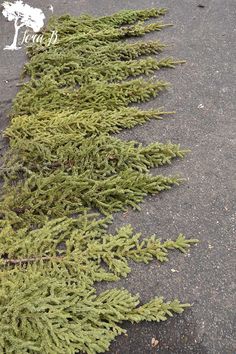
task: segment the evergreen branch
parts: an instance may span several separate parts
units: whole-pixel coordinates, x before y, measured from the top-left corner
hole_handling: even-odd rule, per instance
[[[42,262],[62,263],[70,266],[70,274],[72,274],[71,264],[83,265],[93,262],[98,266],[97,271],[101,271],[103,266],[101,262],[106,264],[111,272],[118,276],[125,276],[131,271],[128,262],[130,259],[136,262],[150,263],[154,258],[161,262],[167,261],[168,253],[169,250],[178,250],[184,253],[189,249],[190,245],[197,243],[197,239],[187,239],[181,234],[174,240],[162,241],[154,235],[140,241],[141,233],[134,234],[132,227],[129,225],[120,228],[115,235],[108,234],[103,227],[105,220],[99,223],[97,219],[90,219],[93,215],[84,216],[77,220],[66,218],[55,219],[44,224],[42,228],[35,230],[30,230],[22,229],[15,232],[9,224],[0,232],[0,254],[2,266],[11,265],[19,265],[31,263]],[[86,227],[88,220],[90,220],[93,229]],[[74,269],[75,275],[77,274],[77,269]],[[58,268],[63,266],[57,263]]]
[[[161,92],[167,88],[169,84],[163,81],[154,82],[153,80],[146,81],[139,79],[118,83],[99,82],[95,81],[82,86],[79,90],[70,88],[62,89],[58,89],[56,82],[49,76],[46,76],[39,80],[33,80],[29,83],[25,84],[17,95],[14,103],[14,107],[12,111],[12,116],[36,114],[40,111],[40,107],[44,107],[44,110],[51,111],[61,110],[61,106],[65,109],[74,110],[74,112],[89,109],[94,109],[94,111],[111,110],[119,109],[127,106],[132,103],[146,102],[155,97]]]
[[[51,132],[49,127],[44,134],[40,134],[40,138],[32,132],[31,138],[25,139],[25,137],[12,139],[11,144],[12,151],[8,153],[15,157],[13,160],[9,157],[14,167],[17,159],[21,161],[24,155],[24,161],[32,171],[38,171],[38,166],[42,172],[42,164],[47,169],[63,169],[67,171],[71,170],[75,171],[79,174],[84,172],[84,170],[90,171],[90,176],[97,176],[103,178],[128,168],[142,172],[148,172],[148,169],[159,165],[170,164],[173,158],[183,158],[188,150],[181,150],[179,145],[167,143],[167,144],[154,143],[145,147],[141,144],[135,141],[123,142],[119,139],[103,134],[98,136],[94,135],[86,139],[83,131],[79,130],[78,134],[71,131],[67,134],[60,133],[56,134],[55,130]]]
[[[106,215],[115,211],[124,210],[129,206],[135,209],[141,209],[138,205],[148,194],[155,194],[165,190],[169,190],[173,184],[179,184],[182,180],[176,177],[152,176],[127,169],[116,175],[98,180],[89,176],[89,171],[79,175],[75,173],[71,175],[61,171],[56,171],[44,177],[37,173],[32,175],[25,181],[18,184],[17,187],[9,186],[5,188],[5,198],[0,207],[0,211],[6,219],[14,223],[22,223],[29,222],[33,224],[44,221],[49,217],[58,218],[56,217],[68,216],[82,212],[87,209],[93,207],[97,208],[100,212]]]
[[[160,70],[162,68],[175,68],[176,65],[185,63],[185,61],[177,60],[172,59],[174,58],[166,58],[158,60],[151,58],[140,60],[132,60],[124,62],[120,61],[114,61],[111,63],[103,63],[94,67],[94,65],[85,67],[82,63],[71,62],[63,64],[59,67],[54,67],[50,70],[53,77],[56,82],[61,85],[74,86],[77,84],[86,84],[94,80],[106,80],[110,82],[116,81],[116,80],[120,81],[132,77],[139,76],[143,74],[148,75],[152,73],[156,70]],[[37,74],[33,77],[41,78],[49,68],[47,66],[44,71],[40,72],[36,71]]]
[[[133,10],[123,10],[110,16],[107,16],[98,18],[94,18],[88,15],[80,17],[80,18],[69,15],[63,15],[56,19],[57,30],[62,34],[69,35],[74,33],[83,32],[89,28],[93,29],[95,28],[100,30],[104,28],[117,27],[125,25],[132,24],[138,21],[142,21],[146,20],[150,18],[157,18],[166,14],[167,9],[161,8],[158,9],[154,8],[155,9]],[[49,22],[48,26],[46,30],[49,31],[55,27],[55,21],[52,17]]]
[[[65,110],[56,112],[50,112],[42,110],[34,115],[15,116],[12,120],[11,125],[4,132],[4,136],[10,138],[12,146],[20,139],[24,140],[35,138],[36,141],[40,131],[40,136],[46,134],[51,137],[54,134],[76,134],[77,140],[91,137],[93,135],[99,135],[102,133],[115,133],[125,128],[131,128],[138,124],[142,124],[153,118],[158,119],[162,119],[163,116],[175,113],[176,112],[167,112],[162,109],[143,111],[133,107],[121,108],[119,110],[109,111],[105,110],[97,112],[91,109],[74,112],[70,110]]]
[[[107,350],[111,341],[118,335],[125,332],[119,325],[126,319],[131,321],[150,320],[151,309],[158,311],[155,317],[157,321],[175,312],[180,312],[185,306],[176,301],[164,303],[162,298],[153,300],[145,306],[138,307],[139,303],[139,296],[132,296],[127,290],[121,289],[108,290],[98,295],[87,285],[79,283],[75,284],[53,276],[45,278],[38,268],[31,266],[24,272],[19,273],[15,272],[3,278],[2,287],[0,295],[1,304],[0,311],[1,337],[0,348],[3,352],[7,348],[19,348],[19,352],[27,352],[31,353],[40,352],[48,353],[53,352],[69,354],[80,351],[92,354]]]
[[[75,47],[63,53],[55,51],[47,53],[43,52],[32,58],[30,62],[25,65],[23,74],[29,74],[33,79],[40,77],[56,67],[58,68],[68,63],[72,64],[76,66],[78,63],[84,68],[102,64],[106,62],[121,60],[132,60],[144,55],[156,54],[162,51],[167,46],[158,41],[146,41],[148,42],[126,43],[111,43],[94,48],[94,47],[86,44],[78,47]]]

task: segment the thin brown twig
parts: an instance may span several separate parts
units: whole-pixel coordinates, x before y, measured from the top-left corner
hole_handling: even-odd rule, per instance
[[[15,265],[29,263],[41,261],[45,261],[56,260],[60,261],[65,257],[61,256],[57,256],[53,257],[49,256],[44,256],[46,257],[36,257],[21,259],[4,259],[2,260],[4,265]]]

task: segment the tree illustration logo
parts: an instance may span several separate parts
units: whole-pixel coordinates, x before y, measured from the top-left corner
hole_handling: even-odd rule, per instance
[[[32,7],[27,4],[24,4],[22,0],[18,0],[13,3],[6,1],[2,4],[4,8],[2,12],[3,16],[7,18],[9,22],[10,21],[14,21],[14,25],[15,31],[14,38],[12,44],[5,46],[4,50],[17,50],[22,48],[17,46],[17,41],[20,28],[25,26],[31,28],[35,32],[39,32],[42,27],[43,27],[44,23],[45,16],[41,9]]]

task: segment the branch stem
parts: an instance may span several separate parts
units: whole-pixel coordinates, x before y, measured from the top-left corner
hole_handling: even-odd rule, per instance
[[[3,265],[15,265],[31,263],[41,261],[45,261],[56,260],[60,261],[63,260],[64,257],[62,256],[54,256],[56,257],[49,256],[45,256],[43,257],[36,257],[20,259],[5,259],[1,261],[3,261]]]

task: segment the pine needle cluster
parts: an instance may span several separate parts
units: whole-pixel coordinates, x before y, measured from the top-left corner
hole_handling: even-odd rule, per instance
[[[162,22],[146,24],[145,20],[165,15],[166,9],[126,10],[113,15],[99,18],[88,16],[74,17],[67,15],[51,19],[44,31],[44,36],[50,36],[51,30],[57,29],[59,41],[48,47],[44,44],[37,43],[28,48],[29,62],[25,65],[23,74],[30,77],[29,81],[23,84],[15,99],[11,114],[11,123],[4,133],[10,144],[1,173],[3,184],[0,206],[0,353],[14,353],[72,354],[79,352],[94,354],[106,351],[114,337],[126,331],[120,326],[125,319],[132,322],[149,321],[163,321],[175,313],[181,313],[188,304],[181,304],[178,300],[166,301],[161,297],[156,297],[146,304],[140,305],[138,296],[130,294],[127,290],[114,288],[97,294],[95,287],[96,282],[117,280],[128,275],[130,271],[129,261],[148,263],[155,259],[159,262],[167,262],[169,250],[187,251],[196,239],[187,239],[181,234],[174,240],[162,240],[154,235],[144,239],[128,225],[118,228],[114,234],[110,234],[108,227],[112,220],[112,213],[131,207],[137,209],[145,196],[167,190],[182,180],[175,176],[152,175],[149,169],[171,163],[172,159],[184,157],[187,151],[172,143],[154,143],[144,146],[136,141],[124,141],[112,135],[126,128],[130,129],[151,119],[160,119],[171,113],[161,109],[147,111],[136,108],[131,104],[149,101],[168,87],[168,82],[147,80],[139,75],[147,75],[163,68],[173,68],[184,61],[168,58],[158,59],[155,55],[165,50],[165,45],[158,41],[128,42],[126,38],[143,36],[149,32],[161,30],[169,25]]]

